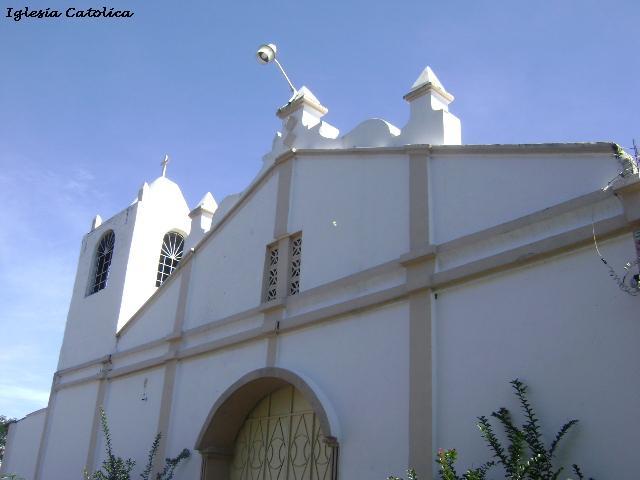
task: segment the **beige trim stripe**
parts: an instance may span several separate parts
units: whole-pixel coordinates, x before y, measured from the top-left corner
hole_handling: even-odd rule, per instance
[[[278,165],[278,178],[277,195],[275,221],[274,232],[274,238],[278,238],[288,233],[288,220],[290,204],[291,183],[293,166],[293,161],[288,161]]]
[[[505,144],[483,145],[439,145],[419,144],[396,147],[363,147],[343,149],[293,149],[284,152],[247,187],[238,200],[222,218],[213,227],[196,246],[195,251],[203,247],[237,212],[244,203],[250,199],[259,187],[273,175],[277,167],[287,163],[298,155],[303,155],[311,157],[320,155],[371,154],[413,154],[420,153],[438,155],[476,154],[480,155],[491,154],[524,154],[533,152],[543,154],[600,154],[613,153],[612,146],[614,142],[597,142],[593,143],[556,143],[534,144]],[[116,335],[118,336],[128,329],[129,325],[146,309],[148,304],[152,302],[167,282],[164,283],[141,307]],[[183,259],[179,268],[190,262],[194,255],[188,254]]]
[[[222,217],[200,241],[192,250],[185,255],[176,270],[150,297],[121,329],[116,334],[117,337],[122,335],[130,326],[148,307],[160,294],[161,291],[171,282],[173,277],[177,277],[177,273],[183,268],[191,262],[196,252],[209,242],[238,212],[243,204],[249,200],[257,191],[259,187],[270,179],[278,165],[285,164],[295,156],[295,149],[283,153],[275,159],[274,163],[265,169],[242,193],[240,197]]]
[[[147,310],[150,306],[161,294],[168,286],[182,278],[183,270],[191,263],[190,261],[193,256],[193,252],[188,252],[182,259],[176,269],[166,279],[161,286],[157,288],[153,293],[131,317],[120,329],[116,334],[116,338],[119,339]]]
[[[169,437],[169,430],[173,399],[177,366],[177,360],[173,359],[165,363],[161,402],[157,426],[157,432],[162,435],[156,456],[154,460],[152,478],[162,470],[166,454]]]
[[[192,263],[188,263],[182,271],[178,302],[176,310],[172,335],[178,337],[182,335],[183,327],[186,315],[188,294],[191,281]]]
[[[506,269],[519,267],[543,258],[581,247],[591,241],[591,226],[584,226],[538,241],[431,275],[427,271],[422,279],[414,278],[413,282],[368,296],[357,298],[350,301],[362,308],[372,299],[382,295],[385,302],[400,298],[409,292],[426,288],[439,289],[459,284]],[[303,292],[296,296],[296,302],[336,288],[355,286],[369,277],[393,272],[396,268],[425,260],[437,251],[453,249],[467,244],[473,240],[480,241],[521,226],[522,222],[546,219],[550,211],[560,215],[572,207],[577,208],[604,200],[600,192],[594,192],[531,214],[518,220],[494,227],[436,246],[427,245],[423,248],[408,252],[396,259],[347,276]],[[610,196],[619,190],[624,194],[619,196],[629,219],[622,215],[599,221],[595,225],[599,238],[603,239],[629,232],[639,227],[634,209],[637,202],[637,193],[640,189],[640,181],[634,179],[621,183],[604,195]],[[272,301],[220,319],[216,319],[177,335],[171,335],[112,354],[113,359],[122,359],[131,354],[145,351],[171,341],[194,336],[240,320],[252,317],[270,308]],[[333,317],[336,311],[343,311],[342,303],[332,307],[322,308],[286,320],[297,322],[305,318],[314,323],[326,315]],[[210,348],[223,348],[238,341],[247,341],[248,331],[231,337],[192,347],[188,350],[206,351]],[[62,379],[66,374],[92,367],[97,367],[109,357],[100,357],[94,360],[60,370],[55,378]],[[99,378],[95,373],[84,378],[52,387],[52,392]],[[286,308],[287,298],[277,300],[278,304]],[[159,358],[145,363],[157,364]],[[118,371],[127,371],[130,367],[124,367]],[[253,332],[264,332],[256,328]]]
[[[176,356],[178,349],[178,345],[183,333],[183,328],[187,310],[187,302],[191,280],[191,276],[193,264],[191,262],[186,265],[182,271],[178,302],[175,315],[172,338],[168,355],[170,359],[165,364],[160,410],[158,419],[157,430],[162,436],[154,462],[152,476],[161,471],[163,467],[169,436],[169,425],[173,401],[177,363]]]
[[[503,270],[521,267],[548,257],[576,248],[580,248],[591,241],[591,226],[578,228],[555,237],[552,243],[543,240],[495,255],[488,262],[481,260],[451,270],[428,275],[425,267],[414,271],[418,280],[409,279],[407,283],[308,312],[283,319],[280,324],[279,333],[331,320],[344,315],[369,309],[406,298],[409,293],[430,289],[434,290],[464,283]],[[162,364],[176,355],[179,360],[231,347],[239,344],[266,338],[264,327],[257,327],[239,333],[181,350],[176,354],[171,353],[115,369],[109,372],[108,379],[126,375]],[[631,232],[634,226],[627,223],[621,215],[612,219],[596,222],[595,226],[600,239],[605,239]],[[56,385],[55,391],[97,379],[97,375],[90,375],[84,378]],[[235,314],[233,319],[238,320],[254,315],[256,308],[246,311],[252,315]],[[531,246],[536,246],[537,252],[532,255],[525,255]],[[286,298],[282,305],[286,308]],[[301,291],[300,297],[306,293]]]
[[[430,156],[471,154],[482,155],[512,155],[533,153],[542,154],[610,154],[612,143],[576,144],[427,146],[413,145],[404,147],[294,150],[283,153],[256,178],[231,208],[201,241],[195,252],[212,239],[274,173],[278,171],[278,193],[274,231],[276,239],[286,234],[289,211],[294,157],[301,155],[309,157],[352,154],[401,154],[409,156],[410,186],[410,251],[398,259],[370,268],[371,272],[393,271],[395,267],[407,267],[407,283],[340,303],[280,320],[280,331],[289,331],[408,298],[411,312],[410,323],[411,337],[430,339],[431,312],[425,319],[421,313],[425,301],[430,304],[430,290],[449,287],[500,271],[518,267],[586,245],[591,237],[590,227],[582,227],[446,271],[432,273],[433,248],[455,248],[467,242],[474,243],[480,236],[489,237],[522,223],[526,217],[435,247],[429,245],[428,167]],[[166,364],[163,391],[163,408],[170,413],[177,361],[244,343],[268,339],[266,364],[274,364],[277,359],[277,340],[271,331],[265,331],[270,324],[180,350],[180,341],[186,336],[192,336],[256,314],[264,309],[264,304],[186,331],[182,331],[186,305],[191,263],[194,253],[187,253],[176,273],[164,285],[181,277],[180,298],[172,335],[120,352],[114,352],[114,357],[122,358],[133,352],[142,352],[171,341],[170,353],[122,367],[108,373],[106,378],[115,378],[153,367]],[[426,350],[410,342],[411,384],[415,384],[410,393],[410,421],[420,418],[431,418],[431,398],[427,417],[422,417],[417,405],[427,405],[419,399],[431,395],[431,343]],[[35,480],[41,478],[58,390],[98,379],[106,390],[105,380],[95,374],[62,384],[57,383],[65,374],[100,365],[106,359],[102,358],[60,370],[54,376],[36,463]],[[606,196],[624,188],[622,199],[627,217],[622,215],[597,222],[596,229],[602,239],[627,233],[638,226],[640,204],[636,195],[631,195],[640,184],[637,179],[627,181],[622,187],[615,186]],[[427,444],[425,425],[418,422],[410,431],[410,460],[416,467],[418,447]],[[554,206],[539,215],[569,211],[581,203],[594,203],[604,196],[595,192],[578,199]],[[360,283],[367,275],[360,272],[300,294],[298,298],[342,285]],[[117,334],[121,335],[160,295],[161,286]],[[287,301],[284,297],[281,308],[286,309]],[[429,367],[427,372],[421,370],[425,364]],[[174,366],[171,374],[169,363]]]
[[[277,357],[277,350],[278,346],[277,343],[278,341],[276,333],[268,336],[267,343],[267,348],[266,361],[265,363],[266,367],[273,367],[276,365]]]
[[[265,363],[267,367],[274,367],[277,360],[278,341],[277,336],[285,305],[289,287],[290,241],[288,227],[288,221],[291,199],[291,188],[294,156],[290,156],[288,161],[280,162],[277,167],[278,174],[277,197],[274,225],[274,238],[278,239],[278,258],[277,273],[278,277],[277,292],[278,306],[265,311],[263,325],[263,329],[267,336],[267,349]],[[266,282],[267,266],[263,273]]]
[[[544,221],[581,208],[594,205],[598,203],[611,198],[611,194],[599,190],[594,192],[574,198],[551,207],[543,209],[507,222],[491,227],[448,241],[437,246],[438,253],[440,253],[460,248],[514,231],[532,224]]]
[[[410,250],[415,250],[421,248],[429,243],[429,216],[428,207],[427,156],[423,154],[411,154],[409,157],[409,190],[410,200],[409,204],[410,226]]]
[[[416,469],[421,478],[430,479],[432,468],[432,446],[433,424],[432,391],[432,366],[431,309],[430,304],[431,292],[427,290],[417,290],[423,285],[429,285],[435,266],[434,248],[429,243],[429,223],[428,170],[429,157],[424,154],[411,153],[409,157],[409,190],[410,204],[409,208],[410,252],[416,253],[405,256],[402,262],[406,270],[406,285],[408,291],[416,291],[408,295],[409,305],[409,403],[408,422],[409,438],[408,467]]]
[[[591,225],[586,225],[569,231],[502,252],[497,254],[444,271],[433,274],[432,283],[433,288],[445,288],[497,273],[504,270],[516,268],[539,260],[587,245],[593,242]],[[633,224],[629,224],[623,214],[615,217],[596,222],[594,226],[600,240],[632,231]]]
[[[280,324],[283,318],[283,308],[276,308],[278,309],[273,309],[265,313],[264,324],[264,329],[267,336],[267,342],[266,365],[268,367],[275,367],[277,359],[278,340],[277,336],[279,332]]]
[[[290,237],[287,236],[282,238],[278,241],[278,252],[277,275],[277,298],[284,299],[288,296],[289,278],[290,256]]]
[[[100,407],[104,407],[104,401],[106,393],[107,383],[108,382],[105,378],[101,378],[98,382],[98,389],[95,404],[88,449],[85,464],[85,466],[90,473],[95,472],[97,438],[100,427],[100,413],[99,411]]]
[[[47,406],[44,426],[40,441],[36,460],[36,464],[34,476],[34,480],[40,480],[42,467],[48,444],[48,439],[51,427],[51,423],[55,406],[56,396],[57,398],[56,390],[56,384],[59,377],[56,372],[53,377],[50,393],[49,401]]]
[[[59,370],[55,373],[59,376],[63,376],[70,373],[87,368],[93,367],[105,362],[109,361],[112,355],[104,355],[104,356],[69,367]]]
[[[432,440],[433,411],[432,406],[432,356],[431,319],[431,293],[427,291],[413,294],[409,298],[409,310],[410,314],[409,339],[410,364],[409,373],[410,388],[409,403],[409,447],[408,466],[416,469],[422,479],[430,479],[433,461]]]
[[[321,155],[368,154],[406,154],[413,155],[422,153],[426,155],[469,154],[483,155],[488,154],[524,154],[532,152],[542,154],[612,154],[613,142],[598,142],[594,143],[570,143],[522,144],[470,145],[436,145],[420,144],[397,147],[363,147],[347,149],[292,149],[281,154],[248,186],[237,201],[221,219],[205,235],[195,248],[184,257],[179,266],[178,270],[190,262],[197,251],[205,245],[233,217],[244,203],[249,200],[261,185],[270,179],[277,167],[288,163],[298,155],[304,155],[310,157]],[[156,290],[116,335],[118,337],[127,330],[130,326],[148,307],[157,297],[159,293],[177,272],[173,273],[161,287]],[[622,188],[631,187],[640,183],[636,178],[625,183]],[[615,186],[612,190],[619,190]]]

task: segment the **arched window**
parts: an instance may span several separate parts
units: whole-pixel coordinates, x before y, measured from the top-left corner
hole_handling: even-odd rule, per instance
[[[95,293],[103,289],[107,286],[108,277],[114,249],[115,239],[114,231],[109,230],[100,239],[96,253],[92,280],[93,280],[89,290],[89,294]]]
[[[184,237],[180,234],[176,232],[170,232],[164,235],[159,261],[156,283],[156,287],[161,286],[167,278],[177,267],[183,255],[184,241]]]

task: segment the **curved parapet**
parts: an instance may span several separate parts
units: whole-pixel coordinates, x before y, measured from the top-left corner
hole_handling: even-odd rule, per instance
[[[343,148],[364,147],[384,147],[389,146],[395,143],[395,138],[399,136],[401,132],[397,127],[382,119],[376,118],[364,121],[342,137]]]
[[[237,202],[241,196],[241,193],[236,193],[227,196],[223,199],[216,209],[212,219],[212,225],[217,224],[225,215]]]

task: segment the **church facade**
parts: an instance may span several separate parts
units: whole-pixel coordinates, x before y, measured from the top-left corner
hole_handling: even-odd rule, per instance
[[[191,210],[177,185],[164,175],[141,188],[133,204],[104,222],[97,216],[82,244],[62,348],[47,407],[11,425],[3,469],[31,480],[71,480],[98,468],[105,455],[98,413],[101,406],[108,416],[116,455],[134,458],[141,472],[154,434],[163,432],[158,458],[176,456],[185,446],[194,453],[176,471],[176,478],[187,480],[274,479],[380,479],[415,466],[421,479],[436,478],[435,449],[457,448],[462,468],[481,465],[490,456],[475,427],[475,419],[513,401],[508,381],[519,377],[527,383],[549,439],[568,418],[580,418],[580,427],[572,432],[561,460],[579,463],[593,478],[631,479],[635,456],[630,445],[640,445],[638,289],[623,277],[625,264],[638,258],[640,219],[640,181],[635,164],[607,143],[513,145],[462,145],[460,122],[448,109],[453,97],[427,67],[404,97],[410,108],[409,122],[401,129],[379,119],[368,120],[344,135],[322,119],[328,111],[304,86],[277,114],[283,123],[256,177],[244,191],[217,203],[209,193]],[[612,279],[593,246],[594,235],[609,266],[623,273]]]

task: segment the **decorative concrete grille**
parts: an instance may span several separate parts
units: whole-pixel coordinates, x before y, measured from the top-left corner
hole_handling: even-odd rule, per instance
[[[275,299],[277,295],[277,288],[278,276],[277,267],[278,263],[279,251],[277,247],[273,246],[268,249],[268,273],[266,295],[266,301],[269,301]]]
[[[311,407],[307,404],[301,409],[299,393],[289,386],[263,399],[245,421],[237,438],[230,475],[231,480],[334,480],[334,456],[335,448],[326,443],[317,418]],[[286,391],[290,392],[288,397],[283,398]]]
[[[93,279],[89,294],[95,293],[105,288],[107,284],[114,247],[115,241],[115,236],[114,232],[110,230],[104,234],[99,243],[96,255]]]
[[[184,243],[184,237],[176,232],[168,232],[164,237],[159,260],[156,283],[156,287],[160,287],[177,267],[183,255]]]
[[[299,284],[301,268],[301,260],[302,240],[301,235],[293,238],[290,244],[291,245],[290,268],[289,295],[296,295],[299,291]]]

